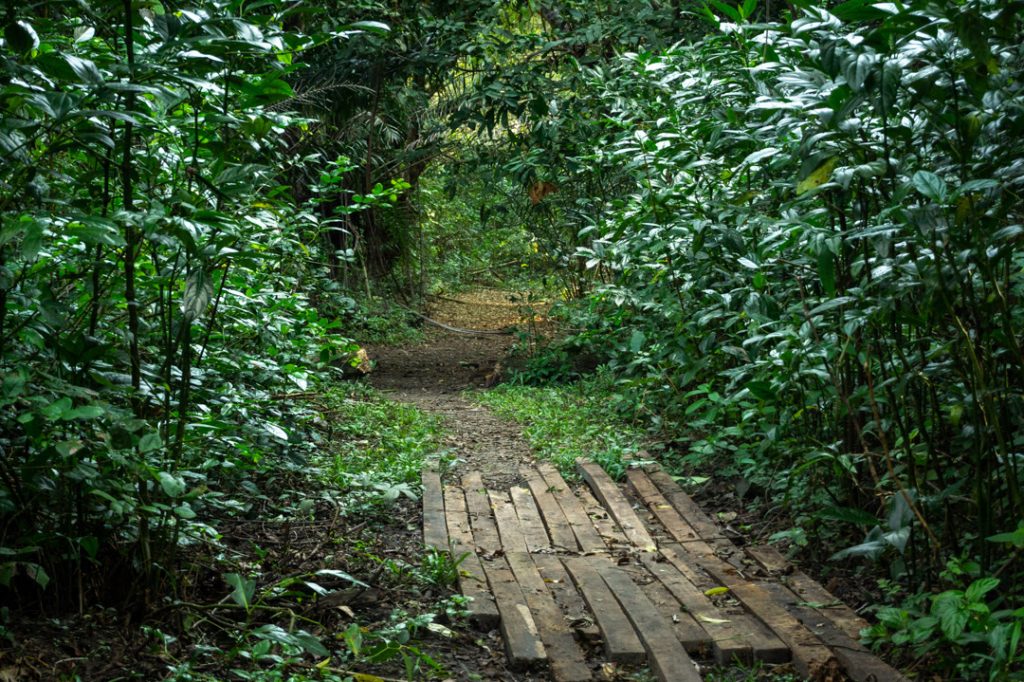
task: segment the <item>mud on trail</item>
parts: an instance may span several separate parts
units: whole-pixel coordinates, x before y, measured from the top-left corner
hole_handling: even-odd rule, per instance
[[[501,381],[506,370],[508,356],[517,338],[512,330],[550,324],[543,318],[544,304],[521,305],[514,294],[493,290],[481,290],[451,298],[436,298],[426,313],[431,320],[458,329],[487,332],[480,334],[454,332],[425,321],[423,342],[399,347],[368,347],[375,365],[369,381],[393,400],[409,403],[426,412],[439,415],[450,432],[445,443],[459,460],[458,470],[479,470],[489,488],[504,490],[521,481],[518,470],[533,461],[531,449],[521,433],[521,427],[496,415],[463,395],[466,390],[485,388]]]

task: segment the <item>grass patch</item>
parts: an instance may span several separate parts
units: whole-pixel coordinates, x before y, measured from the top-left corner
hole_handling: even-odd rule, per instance
[[[349,509],[383,507],[404,496],[414,499],[419,495],[420,473],[426,460],[448,460],[452,458],[442,446],[443,429],[438,418],[424,413],[412,406],[388,400],[373,388],[360,384],[353,384],[344,391],[333,391],[322,397],[320,413],[327,442],[319,466],[324,477],[340,488]]]
[[[502,416],[510,418],[524,426],[524,435],[539,457],[553,462],[565,476],[575,478],[575,459],[585,456],[598,463],[617,481],[624,476],[626,464],[643,446],[645,435],[643,430],[622,421],[609,412],[607,404],[611,394],[601,381],[585,380],[578,383],[548,387],[539,387],[507,384],[474,395],[476,399]]]

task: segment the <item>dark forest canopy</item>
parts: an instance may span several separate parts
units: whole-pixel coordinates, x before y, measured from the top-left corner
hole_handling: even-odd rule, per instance
[[[533,285],[556,297],[565,331],[530,358],[518,377],[523,383],[577,381],[585,364],[611,377],[608,406],[659,435],[662,462],[680,474],[728,476],[791,521],[775,538],[812,562],[855,562],[875,584],[876,622],[866,639],[906,663],[921,657],[942,674],[1004,679],[1020,674],[1024,530],[1024,261],[1021,193],[1024,188],[1023,3],[991,0],[813,3],[600,1],[526,2],[40,1],[4,6],[0,64],[0,590],[7,614],[32,612],[60,617],[99,604],[121,608],[133,625],[191,592],[184,571],[217,575],[221,521],[273,509],[264,492],[315,462],[321,443],[317,408],[280,397],[328,390],[352,357],[381,299],[416,308],[428,294],[481,280]],[[312,661],[330,652],[303,629],[312,640],[276,641]],[[241,570],[225,579],[246,604],[253,594]],[[411,469],[387,481],[395,497],[418,480]]]

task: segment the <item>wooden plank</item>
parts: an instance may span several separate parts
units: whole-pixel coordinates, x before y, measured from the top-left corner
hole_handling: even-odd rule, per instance
[[[642,663],[646,656],[644,648],[627,617],[597,569],[612,565],[610,561],[598,554],[587,557],[571,557],[563,558],[563,563],[586,602],[600,629],[607,659],[614,662],[631,664]]]
[[[544,582],[553,595],[564,615],[581,640],[589,642],[596,642],[600,640],[601,634],[596,622],[588,612],[582,596],[575,588],[564,566],[557,556],[550,554],[531,554],[532,558]]]
[[[601,575],[638,634],[646,652],[648,666],[658,679],[664,682],[700,682],[701,678],[693,663],[673,633],[671,623],[660,614],[644,593],[625,572],[609,566],[601,570]]]
[[[423,495],[423,538],[425,546],[445,551],[449,551],[449,542],[445,517],[444,502],[441,480],[438,472],[433,470],[426,469],[422,470]]]
[[[487,580],[480,560],[475,551],[463,491],[457,487],[448,485],[444,487],[444,497],[448,535],[452,552],[455,558],[464,557],[459,566],[459,587],[463,595],[471,599],[468,607],[471,622],[482,629],[489,630],[497,626],[500,620],[499,612],[488,588]]]
[[[725,537],[706,539],[702,537],[690,522],[667,499],[644,471],[632,470],[626,474],[631,488],[661,525],[675,541],[686,546],[689,553],[726,560],[737,569],[743,570],[745,566],[742,561],[738,547]]]
[[[537,471],[533,469],[523,469],[521,471],[533,496],[551,540],[551,545],[555,548],[571,552],[577,552],[578,547],[575,536],[569,523],[546,483]]]
[[[775,576],[793,592],[802,602],[818,604],[815,608],[823,616],[827,618],[850,638],[859,641],[861,630],[870,627],[869,623],[852,609],[838,599],[817,582],[799,570],[789,562],[774,548],[766,546],[746,547],[746,553],[771,574]]]
[[[738,608],[726,610],[726,616],[743,636],[744,640],[750,644],[752,657],[756,660],[768,663],[786,663],[792,659],[790,648],[769,628],[747,610]],[[688,545],[674,544],[662,545],[661,552],[667,561],[702,592],[714,587],[725,586],[716,578],[704,578],[702,574],[704,569],[694,569],[692,564],[696,564],[703,559],[685,551],[692,547],[692,543]],[[736,599],[736,595],[732,593],[731,598]]]
[[[540,512],[529,490],[522,487],[515,486],[510,489],[510,495],[516,510],[529,552],[540,552],[550,549],[550,540],[541,518]]]
[[[627,472],[627,481],[637,496],[654,515],[674,540],[681,543],[697,543],[698,550],[708,554],[714,553],[698,533],[669,502],[644,471],[638,469],[634,469]]]
[[[515,552],[528,552],[528,547],[516,511],[507,494],[503,492],[489,491],[489,499],[494,515],[502,547],[506,553]]]
[[[467,472],[462,478],[462,485],[465,495],[475,546],[485,554],[492,554],[502,549],[499,534],[492,515],[489,497],[479,472]]]
[[[835,666],[835,659],[830,650],[784,608],[772,598],[770,594],[759,585],[739,575],[734,567],[716,557],[690,555],[722,585],[729,588],[731,595],[741,602],[745,608],[760,620],[790,649],[795,668],[804,677],[815,679],[828,674]],[[663,548],[662,552],[668,559],[670,550]],[[689,546],[680,544],[684,552],[689,552]]]
[[[633,546],[643,551],[655,551],[656,547],[655,542],[632,507],[619,488],[599,465],[581,458],[577,460],[577,468],[597,498],[615,520]]]
[[[672,565],[665,561],[660,562],[652,555],[643,555],[642,560],[647,568],[680,603],[693,618],[708,634],[712,641],[712,646],[716,662],[722,665],[728,665],[736,662],[749,665],[754,661],[751,645],[744,633],[744,623],[736,622],[736,617],[717,608],[708,596],[689,581]]]
[[[890,666],[862,646],[857,639],[851,638],[835,624],[828,620],[820,617],[820,612],[814,608],[802,605],[802,598],[781,583],[765,583],[761,586],[769,592],[822,641],[831,648],[843,670],[855,682],[906,682],[907,678],[894,668]]]
[[[541,639],[538,627],[525,600],[524,595],[504,556],[497,556],[490,560],[482,563],[501,618],[500,626],[506,654],[511,669],[520,671],[538,668],[547,662],[547,654]]]
[[[679,544],[672,546],[663,545],[662,553],[694,586],[704,590],[714,587],[733,587],[721,579],[724,573],[735,574],[735,567],[719,558],[714,547],[708,544],[698,533],[689,518],[684,518],[644,473],[639,471],[628,474],[631,485],[646,506]],[[743,614],[733,614],[729,620],[735,623],[737,631],[744,634],[743,639],[750,644],[752,657],[767,663],[786,663],[793,655],[791,649],[792,643],[803,641],[796,637],[800,633],[799,624],[790,621],[785,623],[790,640],[783,636],[735,592],[731,595],[738,599],[764,623]],[[690,564],[695,564],[710,572],[718,585],[707,583]],[[810,650],[800,653],[809,656],[807,665],[815,665],[822,652],[812,646]],[[726,543],[732,551],[736,549],[728,540],[721,538],[717,542]],[[717,568],[717,573],[711,571],[706,562]],[[751,603],[760,604],[765,600],[759,599]]]
[[[658,471],[649,476],[660,491],[661,497],[645,487],[643,476],[635,475],[631,478],[631,484],[642,489],[646,495],[645,503],[666,527],[669,533],[681,541],[679,547],[722,585],[771,631],[789,651],[799,673],[811,678],[824,674],[834,666],[835,660],[830,651],[796,619],[772,599],[767,592],[739,575],[736,568],[717,556],[708,541],[720,546],[727,543],[733,549],[732,543],[718,533],[718,527],[666,473]],[[762,660],[782,659],[786,655],[771,637],[765,639],[762,634],[751,642],[755,658]],[[687,563],[677,552],[674,563],[683,564]],[[699,540],[693,540],[693,530],[698,534]],[[669,554],[663,546],[663,554],[668,558]],[[665,507],[664,500],[671,503],[671,507]]]
[[[649,477],[668,501],[698,534],[705,541],[718,541],[723,540],[732,543],[722,532],[718,524],[698,506],[667,473],[661,470],[656,470],[649,473]]]
[[[619,568],[632,575],[633,580],[640,586],[644,594],[669,624],[677,640],[688,653],[696,655],[701,658],[707,658],[712,650],[712,640],[708,632],[697,623],[691,614],[686,611],[672,593],[659,581],[643,570],[637,571],[627,569]]]
[[[575,536],[580,549],[584,552],[599,552],[608,550],[607,546],[584,509],[580,501],[555,467],[549,463],[539,462],[536,467],[552,495],[562,510]]]
[[[600,505],[587,487],[580,487],[577,491],[577,495],[587,514],[609,548],[613,550],[629,546],[629,541],[605,508]]]
[[[586,663],[585,657],[561,611],[555,602],[530,555],[524,552],[510,552],[505,557],[520,587],[538,629],[546,651],[553,677],[556,682],[583,682],[591,680],[593,675]]]

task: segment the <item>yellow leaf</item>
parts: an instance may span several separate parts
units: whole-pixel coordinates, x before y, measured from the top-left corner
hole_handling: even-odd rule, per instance
[[[717,587],[708,589],[704,593],[705,595],[711,597],[720,595],[725,594],[730,591],[728,587]]]
[[[830,179],[832,171],[837,163],[837,157],[832,157],[823,163],[803,180],[798,183],[796,189],[798,195],[803,194],[820,186]]]
[[[374,675],[362,673],[352,673],[352,679],[356,682],[386,682],[381,678]]]

